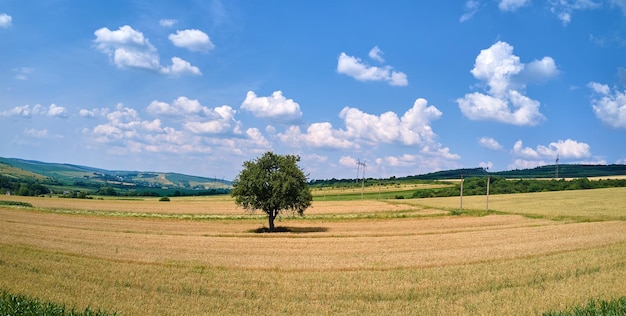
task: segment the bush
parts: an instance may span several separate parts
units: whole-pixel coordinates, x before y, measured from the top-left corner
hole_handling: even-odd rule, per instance
[[[161,201],[163,202],[164,201],[170,201],[170,199],[166,196],[162,197],[158,200]]]

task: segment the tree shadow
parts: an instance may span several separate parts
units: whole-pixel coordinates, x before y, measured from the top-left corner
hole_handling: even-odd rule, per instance
[[[255,233],[288,233],[301,234],[306,233],[325,232],[329,229],[325,227],[294,227],[280,226],[276,226],[273,232],[270,232],[269,228],[264,226],[256,229],[249,230],[246,232]]]

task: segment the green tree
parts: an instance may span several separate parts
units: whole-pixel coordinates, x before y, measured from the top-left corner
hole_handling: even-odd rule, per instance
[[[281,211],[288,210],[303,215],[304,211],[311,205],[312,196],[307,183],[307,177],[297,164],[301,158],[296,155],[277,155],[272,152],[268,152],[253,161],[245,161],[242,170],[234,181],[231,196],[235,198],[236,204],[250,211],[261,210],[268,215],[270,233],[274,231],[274,221]]]

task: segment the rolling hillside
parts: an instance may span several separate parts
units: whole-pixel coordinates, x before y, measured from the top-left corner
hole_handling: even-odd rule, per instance
[[[174,173],[131,171],[109,170],[77,165],[57,163],[52,163],[12,158],[0,158],[0,175],[19,180],[34,180],[53,185],[96,189],[103,186],[109,186],[132,189],[185,190],[229,189],[231,182],[220,179],[210,178]]]

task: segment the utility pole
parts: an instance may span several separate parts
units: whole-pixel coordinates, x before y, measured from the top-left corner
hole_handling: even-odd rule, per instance
[[[556,164],[555,162],[556,166],[555,175],[555,179],[558,179],[558,168],[559,156],[557,153]]]
[[[487,179],[487,184],[486,201],[486,210],[488,213],[489,209],[489,197],[490,181],[490,176],[488,176]]]
[[[463,204],[462,202],[463,198],[463,187],[464,179],[464,175],[461,175],[460,193],[460,212],[462,212],[462,208]]]
[[[362,187],[361,198],[363,201],[364,195],[364,177],[366,165],[365,161],[361,163],[359,163],[362,167]]]

